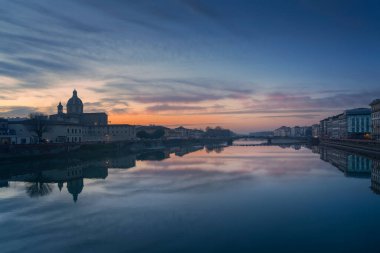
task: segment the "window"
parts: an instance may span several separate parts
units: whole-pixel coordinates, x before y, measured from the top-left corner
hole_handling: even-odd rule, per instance
[[[355,132],[358,132],[359,130],[359,118],[356,118],[356,123]]]
[[[67,133],[70,133],[70,129],[68,127],[67,129]]]
[[[364,131],[369,132],[369,127],[370,129],[369,124],[369,119],[367,116],[366,121],[366,130]]]

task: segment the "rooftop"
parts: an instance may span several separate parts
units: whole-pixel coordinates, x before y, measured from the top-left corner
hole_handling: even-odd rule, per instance
[[[353,109],[347,110],[345,112],[346,115],[354,115],[369,114],[367,115],[371,114],[371,109],[369,108],[357,108]]]
[[[380,104],[380,99],[376,99],[374,100],[368,105],[372,106],[378,104]]]

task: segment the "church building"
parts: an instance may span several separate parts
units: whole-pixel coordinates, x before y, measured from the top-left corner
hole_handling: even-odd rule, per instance
[[[78,97],[78,93],[74,89],[72,97],[66,102],[66,113],[64,112],[62,103],[60,102],[57,107],[57,113],[49,116],[46,120],[43,121],[44,127],[44,131],[42,135],[42,141],[48,143],[98,143],[115,142],[130,141],[136,139],[136,133],[135,126],[126,124],[108,124],[108,117],[105,112],[85,113],[82,100]],[[13,133],[12,138],[4,138],[0,139],[2,141],[14,144],[30,144],[39,143],[40,141],[35,130],[35,126],[31,120],[26,120],[7,122],[7,129]]]
[[[85,113],[84,112],[83,104],[82,100],[78,96],[77,91],[74,89],[72,97],[67,101],[66,108],[66,113],[63,112],[63,106],[60,101],[57,107],[57,114],[50,115],[50,119],[56,121],[65,122],[78,123],[84,126],[104,126],[108,125],[108,116],[105,112]]]

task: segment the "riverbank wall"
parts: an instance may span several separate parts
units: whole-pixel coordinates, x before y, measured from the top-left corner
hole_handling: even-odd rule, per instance
[[[92,153],[104,152],[102,153],[112,153],[121,150],[125,152],[135,153],[146,150],[163,149],[169,147],[179,146],[206,145],[227,143],[229,139],[173,139],[171,140],[138,140],[101,143],[85,143],[75,144],[71,143],[51,144],[36,144],[14,145],[0,145],[0,159],[20,159],[24,157],[29,157],[48,156],[71,153],[72,154],[79,153],[82,155],[89,155]]]
[[[375,141],[353,140],[341,140],[325,139],[321,139],[320,141],[320,145],[342,149],[348,151],[354,152],[360,154],[369,154],[372,156],[380,158],[380,142]]]

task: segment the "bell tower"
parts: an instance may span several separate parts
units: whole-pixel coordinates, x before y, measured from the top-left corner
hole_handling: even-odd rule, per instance
[[[59,104],[57,107],[57,112],[59,115],[63,114],[63,107],[60,101]]]

